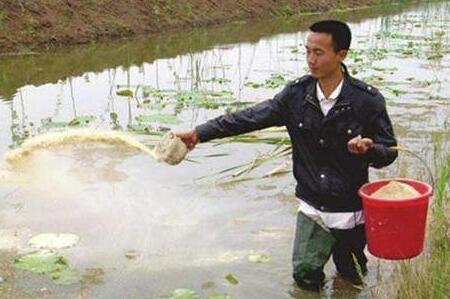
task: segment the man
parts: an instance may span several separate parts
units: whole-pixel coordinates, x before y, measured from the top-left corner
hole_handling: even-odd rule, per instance
[[[293,277],[299,286],[308,289],[319,290],[324,280],[323,268],[331,255],[337,270],[341,276],[356,284],[367,271],[367,260],[363,251],[366,243],[361,201],[357,194],[359,187],[368,180],[368,166],[379,168],[390,164],[396,159],[396,153],[388,148],[396,144],[391,122],[386,111],[384,98],[376,89],[350,76],[343,62],[349,49],[351,41],[351,33],[349,27],[343,22],[332,20],[318,22],[310,26],[306,42],[306,58],[311,73],[290,83],[272,99],[243,110],[216,118],[189,131],[177,134],[191,150],[198,143],[257,130],[272,126],[286,126],[292,143],[293,153],[293,172],[297,182],[296,193],[300,203],[299,208],[292,260],[293,264]]]

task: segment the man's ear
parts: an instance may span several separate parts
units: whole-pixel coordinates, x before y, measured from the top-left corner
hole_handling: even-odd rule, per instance
[[[337,55],[339,56],[340,62],[343,62],[347,55],[348,51],[349,50],[341,50],[339,51],[338,51]]]

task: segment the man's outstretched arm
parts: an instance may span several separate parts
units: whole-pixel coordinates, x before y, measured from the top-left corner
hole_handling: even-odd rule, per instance
[[[264,101],[253,106],[233,113],[223,115],[208,121],[188,131],[182,132],[176,134],[187,146],[189,149],[193,149],[198,142],[205,142],[214,139],[227,137],[241,134],[273,126],[280,126],[285,124],[287,109],[286,101],[291,87],[288,85],[279,93],[273,99]]]

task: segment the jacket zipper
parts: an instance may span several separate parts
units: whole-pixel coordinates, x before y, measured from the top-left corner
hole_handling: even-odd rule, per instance
[[[312,98],[310,94],[308,94],[305,98],[307,102],[313,105],[317,110],[323,114],[323,113],[320,107],[313,101],[312,102]]]

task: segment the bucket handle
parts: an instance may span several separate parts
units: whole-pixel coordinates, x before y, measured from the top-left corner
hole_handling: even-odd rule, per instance
[[[418,159],[425,168],[428,173],[429,177],[430,177],[432,189],[432,193],[434,193],[435,182],[433,174],[430,167],[428,165],[425,160],[416,153],[410,150],[405,147],[401,146],[391,146],[393,147],[389,147],[389,149],[395,151],[400,152],[404,152]]]

